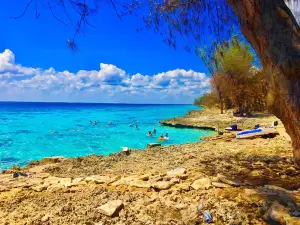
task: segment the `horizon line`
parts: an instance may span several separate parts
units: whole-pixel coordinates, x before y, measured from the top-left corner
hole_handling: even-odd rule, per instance
[[[110,103],[92,102],[60,102],[50,101],[46,102],[36,101],[4,101],[0,100],[0,103],[59,103],[64,104],[62,103],[69,104],[114,104],[133,105],[193,105],[193,103],[187,104],[189,103]]]

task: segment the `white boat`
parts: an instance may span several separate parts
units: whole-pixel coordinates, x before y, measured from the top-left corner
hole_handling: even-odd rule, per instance
[[[251,130],[247,130],[237,133],[236,136],[237,139],[250,138],[254,137],[259,136],[273,135],[278,134],[278,133],[275,128],[263,128],[262,127],[255,129]]]

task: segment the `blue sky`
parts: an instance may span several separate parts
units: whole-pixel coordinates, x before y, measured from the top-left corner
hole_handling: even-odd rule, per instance
[[[0,72],[2,87],[0,100],[27,101],[61,101],[112,102],[131,102],[140,103],[144,101],[150,103],[192,103],[193,99],[209,88],[209,78],[205,75],[206,69],[199,58],[193,53],[187,53],[182,47],[175,50],[163,43],[161,36],[149,30],[144,30],[136,33],[136,29],[144,26],[143,22],[140,16],[129,16],[120,21],[114,13],[113,8],[104,5],[97,15],[90,19],[90,23],[95,27],[86,29],[84,34],[80,34],[77,39],[79,51],[73,54],[67,47],[66,40],[72,37],[74,31],[72,27],[63,25],[52,17],[49,10],[41,6],[41,14],[38,20],[35,19],[34,7],[29,8],[27,14],[21,18],[16,20],[10,17],[21,15],[26,5],[27,0],[10,0],[1,4],[0,13],[0,28],[3,32],[0,36]],[[77,79],[79,70],[83,70],[91,74],[98,73],[98,79],[95,74],[92,82],[88,77],[80,78],[81,85],[69,91],[70,85],[77,86],[66,80],[62,81],[56,87],[53,81],[49,80],[50,75],[59,79],[59,72],[68,72]],[[148,91],[142,91],[142,87],[132,86],[130,82],[133,77],[137,81],[136,77],[145,80],[142,84]],[[42,80],[38,85],[32,83],[38,78]],[[30,71],[31,74],[23,74],[25,70]],[[46,82],[54,84],[47,88]],[[58,17],[64,18],[58,10]],[[47,73],[51,67],[52,74]],[[110,77],[108,82],[104,76]],[[88,84],[83,89],[83,84]],[[114,70],[109,72],[107,68]],[[109,73],[123,73],[121,74],[111,74]]]
[[[176,51],[163,43],[161,36],[150,30],[144,30],[136,33],[136,28],[144,27],[141,15],[136,16],[129,16],[120,21],[114,12],[112,7],[104,4],[98,14],[88,21],[95,27],[90,27],[77,37],[79,51],[75,53],[69,50],[66,41],[72,37],[74,30],[71,26],[66,26],[54,19],[47,7],[39,6],[41,16],[36,20],[34,7],[29,8],[26,15],[17,20],[10,18],[22,14],[28,0],[7,0],[2,2],[0,10],[0,28],[2,32],[0,36],[0,101],[56,101],[79,102],[170,103],[192,103],[194,99],[203,93],[210,90],[210,78],[207,70],[199,58],[193,53],[187,53],[182,47],[184,43],[179,36],[177,43],[179,47]],[[299,15],[299,3],[290,3],[289,6],[295,15]],[[55,12],[58,17],[65,20],[63,15],[59,10]]]

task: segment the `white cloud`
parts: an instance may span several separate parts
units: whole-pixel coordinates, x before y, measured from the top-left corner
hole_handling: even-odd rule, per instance
[[[68,71],[59,72],[52,67],[46,70],[37,68],[24,67],[15,63],[15,55],[9,50],[5,50],[0,56],[0,100],[5,101],[53,101],[84,102],[113,102],[136,103],[190,103],[203,92],[209,90],[210,86],[210,80],[205,74],[190,70],[177,69],[153,75],[144,75],[139,73],[132,75],[114,65],[101,63],[99,71],[93,70],[81,70],[76,73],[72,73]]]

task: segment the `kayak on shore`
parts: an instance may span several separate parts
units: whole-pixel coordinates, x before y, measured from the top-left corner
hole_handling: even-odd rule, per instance
[[[246,130],[238,133],[236,134],[236,138],[239,139],[251,138],[255,137],[260,136],[274,135],[278,134],[278,133],[275,128],[264,128],[260,127],[260,128],[250,130]]]

